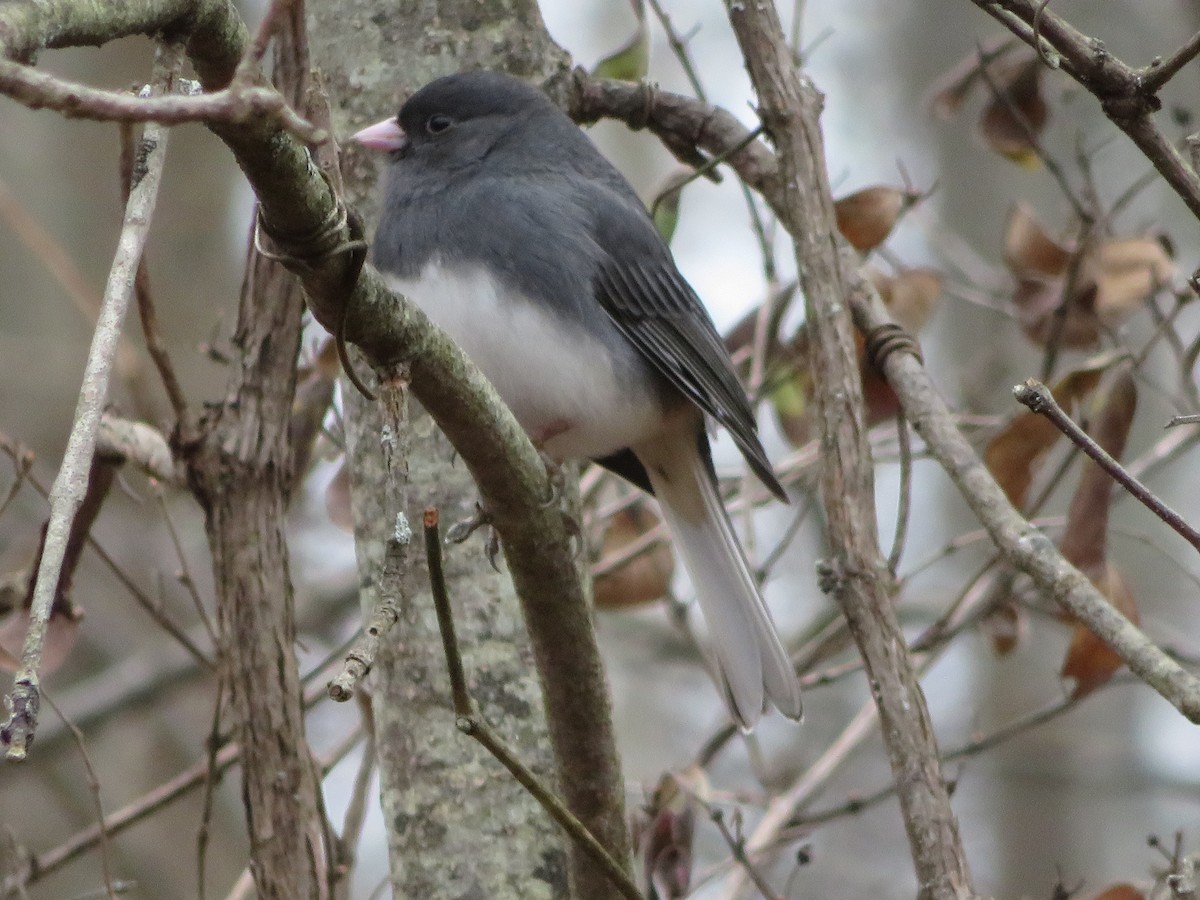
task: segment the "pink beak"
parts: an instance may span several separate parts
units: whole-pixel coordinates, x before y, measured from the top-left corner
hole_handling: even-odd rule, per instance
[[[398,121],[394,117],[369,126],[352,135],[352,140],[370,149],[389,152],[404,150],[408,145],[408,137],[400,127]]]

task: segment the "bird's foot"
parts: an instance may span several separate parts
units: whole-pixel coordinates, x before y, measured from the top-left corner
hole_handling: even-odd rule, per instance
[[[451,543],[462,544],[481,528],[486,528],[485,553],[489,562],[493,569],[499,572],[498,556],[500,548],[500,540],[499,535],[492,523],[491,515],[480,503],[476,503],[476,510],[473,515],[453,525],[446,533],[446,540]]]
[[[544,466],[548,484],[549,495],[542,505],[544,509],[559,504],[565,493],[566,479],[562,464],[539,447],[538,452]]]

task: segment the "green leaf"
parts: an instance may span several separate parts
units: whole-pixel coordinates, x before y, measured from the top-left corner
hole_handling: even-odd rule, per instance
[[[676,172],[668,177],[650,205],[650,210],[657,230],[665,243],[670,243],[678,223],[681,194],[683,187],[693,179],[695,173],[686,169]]]
[[[612,54],[601,59],[594,68],[592,73],[595,77],[637,82],[645,78],[649,67],[649,34],[644,15],[638,17],[637,28],[632,37],[621,47]]]

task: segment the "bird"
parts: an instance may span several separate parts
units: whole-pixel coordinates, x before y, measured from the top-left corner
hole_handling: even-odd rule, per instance
[[[408,298],[455,341],[492,384],[536,446],[554,460],[592,459],[655,497],[692,583],[710,635],[716,680],[733,720],[747,732],[771,705],[795,721],[802,717],[800,685],[719,494],[706,423],[711,419],[728,430],[755,475],[777,498],[787,500],[758,436],[755,416],[722,341],[701,301],[682,274],[633,187],[572,120],[538,88],[500,72],[477,70],[437,78],[411,94],[396,115],[356,132],[353,141],[387,156],[380,214],[371,250],[372,261],[393,291]]]

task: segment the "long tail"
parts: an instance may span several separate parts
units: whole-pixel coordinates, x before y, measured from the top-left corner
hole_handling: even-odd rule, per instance
[[[651,448],[638,448],[678,550],[689,573],[710,632],[722,688],[734,720],[747,731],[757,723],[769,699],[785,716],[799,720],[802,714],[800,691],[793,669],[719,497],[706,434],[701,432],[698,441],[681,436],[663,440]]]

